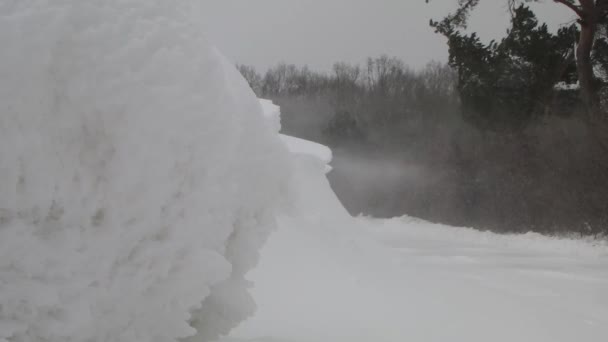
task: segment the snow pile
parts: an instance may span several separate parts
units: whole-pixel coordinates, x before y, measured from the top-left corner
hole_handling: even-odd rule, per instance
[[[344,341],[357,340],[374,341],[375,334],[365,332],[383,328],[374,321],[371,326],[364,320],[369,317],[361,309],[372,310],[379,308],[364,282],[378,279],[374,274],[361,272],[378,266],[377,260],[385,260],[386,254],[374,240],[346,210],[332,190],[326,176],[332,153],[328,147],[307,140],[281,135],[283,141],[291,153],[292,174],[289,182],[289,194],[287,207],[278,220],[280,229],[270,237],[262,252],[262,264],[249,275],[254,282],[253,294],[259,308],[254,317],[236,328],[224,342],[241,341]],[[366,274],[368,279],[358,279],[360,274]],[[267,118],[274,117],[267,112]]]
[[[235,69],[202,37],[197,0],[20,0],[0,3],[0,156],[0,341],[131,341],[173,341],[195,335],[198,328],[198,342],[227,332],[254,309],[243,275],[257,262],[257,251],[275,225],[276,208],[287,179],[287,152],[263,117],[256,98]]]
[[[281,139],[292,155],[300,156],[307,156],[312,158],[325,164],[325,172],[327,173],[332,170],[331,166],[329,165],[333,158],[332,152],[330,148],[324,145],[314,142],[291,136],[280,134]],[[264,99],[259,99],[262,110],[266,119],[274,130],[278,132],[281,130],[281,109],[270,100]]]
[[[329,164],[332,160],[333,157],[332,152],[327,146],[323,145],[310,141],[290,136],[285,135],[281,135],[281,139],[286,145],[289,151],[293,154],[303,156],[309,156],[314,158],[322,162],[325,166],[325,173],[329,173],[332,169]]]
[[[270,123],[275,131],[278,132],[281,130],[281,114],[280,107],[274,104],[271,100],[263,99],[259,99],[260,104],[262,108],[262,111],[265,117]]]
[[[290,153],[290,163],[292,167],[292,172],[289,184],[289,194],[291,214],[297,213],[296,217],[304,215],[329,218],[336,217],[343,219],[352,219],[331,188],[325,174],[331,171],[332,152],[330,148],[318,143],[291,136],[280,134],[281,140]],[[275,129],[280,130],[281,111],[279,106],[275,105],[271,100],[259,99],[265,119]]]

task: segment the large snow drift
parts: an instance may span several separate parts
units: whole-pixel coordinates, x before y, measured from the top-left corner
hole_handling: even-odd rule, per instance
[[[243,275],[256,263],[258,249],[275,225],[275,208],[286,181],[287,153],[270,124],[263,120],[259,104],[244,80],[202,36],[196,0],[22,0],[0,2],[0,335],[0,341],[130,341],[173,341],[199,333],[197,341],[225,333],[253,310]]]

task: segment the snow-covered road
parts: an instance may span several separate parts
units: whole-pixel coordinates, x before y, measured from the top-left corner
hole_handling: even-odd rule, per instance
[[[353,220],[355,227],[338,227],[340,220],[305,227],[285,219],[264,250],[260,266],[249,276],[256,284],[253,292],[259,307],[258,314],[244,324],[224,342],[246,341],[250,342],[431,341],[494,341],[569,342],[573,341],[598,342],[608,340],[608,249],[605,245],[577,240],[551,239],[534,234],[506,236],[432,224],[407,218],[384,220],[360,218]],[[352,228],[357,234],[345,233]]]

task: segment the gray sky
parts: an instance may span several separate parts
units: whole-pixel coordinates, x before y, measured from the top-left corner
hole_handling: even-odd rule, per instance
[[[366,57],[386,54],[399,57],[415,68],[422,66],[431,60],[446,61],[447,49],[444,39],[432,31],[428,24],[430,18],[438,19],[455,7],[456,0],[434,0],[428,5],[422,0],[203,0],[205,4],[205,20],[208,36],[234,62],[253,65],[261,69],[283,62],[310,66],[314,69],[328,70],[335,61],[359,63],[364,61]],[[502,36],[506,29],[508,21],[506,0],[483,0],[472,19],[470,28],[487,40]],[[535,6],[541,20],[549,22],[553,29],[573,18],[567,9],[546,0],[544,5]]]

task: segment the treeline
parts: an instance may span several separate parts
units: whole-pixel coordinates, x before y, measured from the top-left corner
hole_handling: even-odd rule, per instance
[[[421,71],[410,69],[400,59],[381,56],[367,61],[365,66],[336,63],[330,73],[315,72],[306,67],[284,64],[271,68],[262,76],[251,66],[238,65],[239,69],[258,96],[272,99],[282,105],[284,128],[287,132],[314,139],[338,147],[347,143],[362,144],[381,149],[399,148],[398,144],[411,139],[413,134],[425,135],[423,131],[438,122],[448,122],[456,118],[454,109],[459,103],[455,85],[456,75],[449,66],[438,63],[430,63]]]
[[[410,69],[401,60],[384,56],[370,59],[363,65],[335,64],[332,72],[320,73],[304,67],[281,64],[260,75],[253,67],[238,66],[258,96],[272,99],[282,107],[284,132],[329,144],[336,152],[335,169],[329,176],[334,189],[351,212],[385,217],[407,214],[438,222],[506,232],[538,231],[545,233],[577,232],[591,234],[608,233],[608,159],[585,120],[570,50],[574,45],[569,27],[553,35],[524,8],[513,18],[513,26],[505,40],[483,45],[476,36],[456,36],[451,42],[450,66],[433,62],[421,70]],[[605,81],[598,79],[599,86],[605,86]]]

